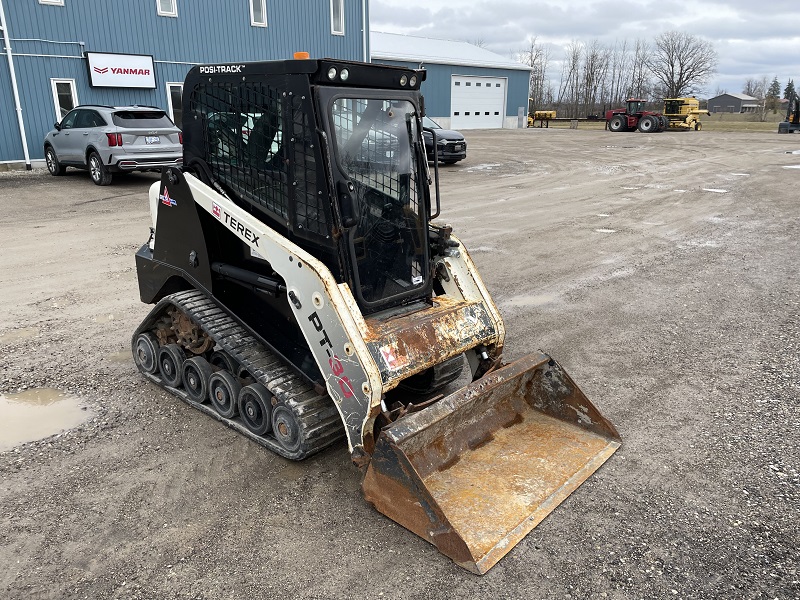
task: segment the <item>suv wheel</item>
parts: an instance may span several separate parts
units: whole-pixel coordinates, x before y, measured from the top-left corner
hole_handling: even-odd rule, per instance
[[[51,175],[56,176],[64,175],[65,169],[59,162],[54,150],[50,145],[45,150],[45,155],[47,167]]]
[[[112,175],[103,163],[100,157],[96,152],[92,152],[89,156],[89,160],[88,160],[90,175],[93,182],[97,185],[102,186],[109,185],[112,179]]]

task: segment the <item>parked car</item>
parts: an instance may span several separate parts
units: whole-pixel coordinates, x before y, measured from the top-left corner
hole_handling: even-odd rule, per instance
[[[433,137],[430,132],[423,130],[427,159],[433,162],[435,155],[441,163],[450,164],[466,158],[466,153],[467,143],[463,135],[457,131],[443,129],[438,123],[427,117],[423,117],[423,127],[435,130],[437,141],[437,152],[434,154],[433,141]]]
[[[69,112],[46,136],[44,142],[44,153],[49,172],[55,176],[63,174],[67,166],[89,170],[92,181],[98,185],[107,185],[111,183],[113,173],[133,171],[158,171],[165,167],[182,165],[182,134],[163,110],[154,107],[142,106],[113,107],[97,105],[81,105]]]

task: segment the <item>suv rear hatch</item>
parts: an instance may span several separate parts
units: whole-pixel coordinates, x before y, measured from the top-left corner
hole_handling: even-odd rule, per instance
[[[156,109],[118,110],[112,114],[113,122],[122,136],[123,144],[126,153],[149,154],[182,153],[182,147],[180,137],[180,131],[169,118],[164,111]]]

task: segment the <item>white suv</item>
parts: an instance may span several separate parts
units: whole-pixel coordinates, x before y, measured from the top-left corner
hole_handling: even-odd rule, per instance
[[[98,185],[110,185],[113,172],[160,170],[164,167],[182,166],[182,134],[163,110],[154,107],[140,106],[114,107],[95,105],[81,105],[69,112],[47,135],[44,141],[44,151],[48,169],[53,176],[62,175],[68,166],[89,170],[92,181]]]

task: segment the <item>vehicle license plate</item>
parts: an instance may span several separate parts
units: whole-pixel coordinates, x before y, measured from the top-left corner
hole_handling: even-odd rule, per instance
[[[460,144],[456,144],[453,147],[455,152],[456,151],[461,151],[462,149],[462,145]]]
[[[160,144],[160,136],[146,136],[145,139],[145,143],[148,144]]]

